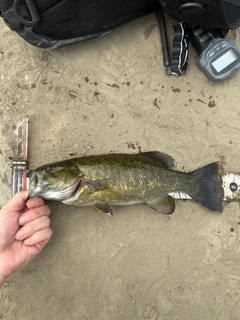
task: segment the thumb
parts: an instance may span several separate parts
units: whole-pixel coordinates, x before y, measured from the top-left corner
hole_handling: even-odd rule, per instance
[[[26,206],[26,204],[28,197],[29,191],[21,191],[17,193],[13,196],[13,197],[3,208],[8,211],[19,211],[23,210]]]

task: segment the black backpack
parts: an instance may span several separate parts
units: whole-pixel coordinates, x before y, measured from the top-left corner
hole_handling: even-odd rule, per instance
[[[157,10],[159,6],[158,0],[63,0],[0,0],[0,13],[6,24],[14,31],[31,44],[43,48],[57,48],[95,38],[107,33],[116,27],[121,25],[127,22]]]
[[[16,32],[24,39],[31,44],[43,48],[56,48],[88,40],[102,35],[109,32],[114,28],[131,20],[158,10],[162,7],[170,16],[179,21],[185,22],[189,24],[196,24],[209,30],[213,30],[223,34],[230,29],[237,29],[240,25],[240,0],[199,0],[195,1],[181,0],[72,0],[0,0],[0,15],[11,29]]]

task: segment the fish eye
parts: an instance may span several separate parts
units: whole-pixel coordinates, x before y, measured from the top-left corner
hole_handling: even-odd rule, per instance
[[[49,166],[45,168],[45,170],[47,173],[51,172],[53,168],[50,166]]]

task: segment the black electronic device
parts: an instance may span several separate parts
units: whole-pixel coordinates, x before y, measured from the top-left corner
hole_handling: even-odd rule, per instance
[[[216,34],[211,33],[204,30],[198,26],[192,26],[190,29],[190,40],[192,43],[198,54],[198,64],[200,68],[210,80],[214,82],[218,81],[222,81],[232,77],[240,68],[240,52],[233,41],[228,38],[223,38]]]

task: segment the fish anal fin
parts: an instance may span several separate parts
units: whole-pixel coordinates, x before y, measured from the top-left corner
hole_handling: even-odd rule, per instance
[[[170,156],[166,154],[156,151],[153,151],[149,152],[144,152],[139,154],[139,156],[147,157],[148,158],[156,161],[162,164],[162,166],[166,169],[170,169],[174,167],[174,159]]]
[[[97,203],[92,206],[97,210],[102,213],[108,214],[108,215],[112,216],[113,214],[112,210],[109,204],[107,203]]]
[[[173,213],[175,209],[175,203],[174,198],[168,195],[166,195],[166,196],[149,201],[148,200],[145,204],[147,205],[158,212],[163,214],[168,215]]]

